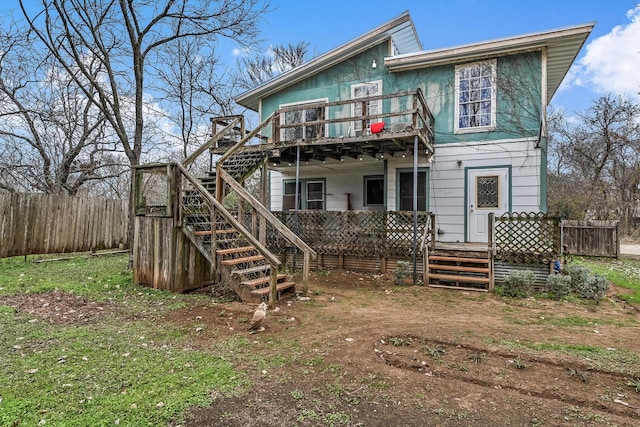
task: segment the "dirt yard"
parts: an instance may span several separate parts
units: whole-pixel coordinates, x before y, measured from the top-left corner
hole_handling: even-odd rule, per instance
[[[538,299],[504,300],[492,294],[420,287],[394,287],[387,277],[335,272],[329,275],[313,277],[309,301],[292,300],[268,312],[265,332],[250,336],[252,358],[246,359],[246,367],[255,385],[238,397],[217,396],[211,408],[194,411],[191,426],[351,425],[355,426],[496,425],[530,426],[569,425],[604,425],[635,426],[640,416],[640,393],[628,385],[640,375],[637,356],[632,362],[615,354],[625,351],[640,354],[640,312],[612,295],[599,305]],[[236,319],[250,318],[253,307],[237,303],[224,307],[224,312],[196,306],[169,315],[168,322],[194,322],[196,318],[219,326],[217,336],[201,336],[196,345],[206,348],[225,335],[246,333]],[[586,358],[555,350],[570,347],[597,348],[612,355],[610,364],[598,365]],[[260,361],[271,361],[283,357],[281,366],[262,368]],[[287,356],[281,349],[294,349]]]
[[[539,299],[507,300],[492,294],[410,286],[394,287],[388,277],[335,272],[315,275],[310,285],[309,300],[291,299],[268,311],[264,332],[252,335],[245,331],[255,306],[241,303],[205,304],[201,300],[159,319],[190,332],[192,348],[215,352],[220,345],[231,340],[237,352],[231,358],[238,371],[245,372],[251,383],[239,396],[215,396],[212,406],[191,411],[188,426],[485,426],[636,425],[640,415],[640,393],[629,385],[639,381],[640,313],[616,297],[616,288],[600,305]],[[55,322],[86,322],[95,311],[113,309],[64,293],[52,293],[48,302],[43,295],[16,297],[8,304]],[[585,350],[581,358],[566,348]],[[598,360],[587,357],[597,347]]]

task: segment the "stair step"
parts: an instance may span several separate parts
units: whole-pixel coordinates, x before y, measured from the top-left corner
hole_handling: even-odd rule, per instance
[[[233,275],[242,275],[260,272],[265,272],[265,273],[271,269],[271,267],[269,264],[265,264],[244,269],[235,270],[230,273]]]
[[[219,255],[225,255],[239,253],[252,251],[256,251],[254,246],[242,246],[244,247],[239,247],[224,249],[219,249],[215,251]]]
[[[457,282],[478,283],[489,284],[489,277],[484,277],[461,275],[437,274],[428,274],[429,279],[433,279]]]
[[[276,285],[276,291],[279,293],[284,290],[294,287],[295,287],[296,282],[281,282]],[[264,287],[251,291],[252,294],[260,295],[261,296],[269,294],[270,290],[270,287]]]
[[[454,265],[440,264],[428,264],[429,270],[446,270],[453,271],[466,272],[483,273],[488,274],[490,270],[488,267],[470,267]]]
[[[221,234],[227,234],[238,233],[238,230],[234,228],[230,228],[228,229],[216,229],[216,234],[220,235]]]
[[[217,229],[216,232],[217,235],[226,234],[238,233],[239,232],[235,229]],[[211,230],[197,230],[199,231],[194,231],[193,234],[197,236],[207,235],[211,235],[212,234]]]
[[[254,287],[270,282],[271,278],[270,276],[265,276],[259,278],[243,281],[242,280],[241,284],[249,286]],[[286,278],[287,274],[277,274],[277,279],[280,280]]]
[[[264,256],[262,255],[255,255],[247,257],[231,259],[221,261],[221,264],[226,266],[230,266],[244,263],[257,261],[264,260]]]
[[[443,256],[435,255],[429,256],[429,261],[442,261],[459,262],[476,263],[489,264],[489,258],[478,258],[456,257]]]

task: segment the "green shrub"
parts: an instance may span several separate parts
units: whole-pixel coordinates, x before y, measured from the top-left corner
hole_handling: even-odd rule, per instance
[[[394,272],[394,283],[397,285],[401,285],[404,283],[404,279],[408,277],[411,273],[410,267],[410,263],[407,261],[397,261],[397,266]]]
[[[503,295],[513,297],[525,297],[531,294],[533,290],[533,285],[535,280],[535,276],[533,272],[529,270],[517,271],[512,273],[506,277],[499,291]]]
[[[587,280],[578,286],[576,290],[579,296],[584,297],[582,298],[592,299],[598,302],[605,296],[609,287],[609,283],[608,278],[602,275],[597,274],[592,276],[589,276]]]
[[[571,276],[563,274],[548,275],[546,286],[546,290],[554,297],[552,298],[561,299],[566,296],[571,292]]]
[[[571,277],[571,290],[577,292],[578,287],[582,286],[589,279],[590,273],[589,269],[583,266],[579,265],[566,265],[563,270],[563,273]]]

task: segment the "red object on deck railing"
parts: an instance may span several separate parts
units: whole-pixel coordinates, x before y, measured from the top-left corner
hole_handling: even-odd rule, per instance
[[[371,123],[370,126],[370,130],[372,134],[374,134],[381,133],[384,129],[385,123],[383,122],[378,122],[374,123]]]

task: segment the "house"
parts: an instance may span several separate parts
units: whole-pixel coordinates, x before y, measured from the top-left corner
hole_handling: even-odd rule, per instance
[[[595,24],[587,24],[443,49],[424,50],[408,11],[363,35],[236,97],[237,103],[258,113],[261,123],[249,132],[242,116],[213,118],[212,139],[179,165],[138,167],[136,217],[139,237],[136,282],[184,290],[206,280],[260,285],[259,290],[237,292],[249,298],[257,293],[275,300],[279,292],[295,285],[275,272],[280,263],[301,260],[306,280],[312,257],[318,268],[346,268],[388,271],[400,259],[412,259],[415,279],[419,263],[429,285],[491,290],[496,269],[494,254],[501,260],[536,259],[543,264],[558,253],[559,240],[556,226],[546,218],[546,163],[547,151],[545,110]],[[142,193],[144,176],[166,176],[167,202],[145,207]],[[188,164],[208,150],[216,163],[209,176],[197,181],[187,170]],[[250,195],[241,184],[258,169],[262,169],[260,200]],[[173,256],[168,264],[146,250],[160,245]],[[230,192],[237,196],[237,209],[232,212],[221,203]],[[161,239],[164,234],[173,236],[171,241]],[[153,214],[166,218],[160,224]],[[509,220],[499,219],[508,212]]]
[[[413,180],[413,139],[394,139],[393,134],[412,124],[409,116],[392,116],[400,109],[408,111],[415,107],[410,96],[387,98],[383,96],[420,90],[433,117],[431,141],[420,141],[418,149],[418,210],[435,212],[440,240],[455,242],[487,242],[487,213],[522,212],[546,212],[546,134],[545,109],[593,27],[589,24],[436,50],[424,50],[409,14],[405,12],[398,17],[351,41],[238,97],[238,104],[258,112],[263,120],[279,109],[300,106],[285,113],[284,124],[299,124],[282,130],[281,140],[300,140],[303,152],[299,169],[299,209],[346,210],[412,210]],[[277,211],[293,209],[295,191],[296,161],[290,154],[270,163],[270,210]],[[365,123],[355,121],[310,125],[321,118],[336,118],[346,115],[357,115],[364,109],[373,117]],[[363,133],[374,135],[374,140],[356,141],[347,150],[337,142]],[[309,140],[321,138],[336,140],[335,151],[324,151]],[[361,107],[357,103],[332,107],[332,103],[381,95]],[[375,135],[370,124],[384,122],[383,134]],[[387,134],[391,142],[375,144]]]

